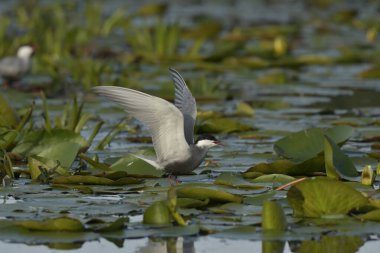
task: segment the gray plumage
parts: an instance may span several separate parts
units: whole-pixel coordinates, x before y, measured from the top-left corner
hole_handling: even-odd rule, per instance
[[[30,46],[23,46],[18,49],[17,56],[11,56],[0,59],[0,76],[8,82],[11,83],[20,79],[29,71],[30,67],[30,57],[32,56],[34,49]]]
[[[138,91],[126,88],[111,86],[100,86],[93,88],[94,92],[107,98],[120,105],[132,116],[139,120],[149,128],[157,158],[154,160],[143,157],[139,157],[152,165],[158,169],[163,169],[172,174],[186,174],[198,167],[203,160],[209,148],[220,143],[215,138],[212,140],[205,140],[194,144],[193,137],[193,130],[196,117],[196,103],[190,91],[187,87],[185,82],[178,72],[173,69],[169,69],[175,85],[175,105],[163,99]]]

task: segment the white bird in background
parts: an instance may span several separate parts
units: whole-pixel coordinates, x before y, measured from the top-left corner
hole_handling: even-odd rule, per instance
[[[151,135],[154,148],[157,156],[155,160],[144,157],[139,157],[153,166],[158,169],[163,170],[172,175],[187,174],[194,170],[201,164],[210,148],[222,143],[211,135],[200,135],[194,143],[193,137],[195,120],[197,112],[195,100],[181,75],[175,69],[169,69],[173,81],[175,85],[175,101],[174,105],[166,100],[138,91],[126,88],[111,86],[100,86],[93,88],[94,92],[107,98],[120,105],[132,116],[139,120],[148,127]]]
[[[16,82],[20,80],[30,69],[31,62],[31,58],[34,52],[34,47],[27,45],[19,47],[17,52],[17,56],[11,56],[0,59],[0,75],[3,79],[3,85],[6,87],[12,86]]]

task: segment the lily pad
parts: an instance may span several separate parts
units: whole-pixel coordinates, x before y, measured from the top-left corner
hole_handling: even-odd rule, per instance
[[[353,127],[341,125],[343,126],[338,126],[328,129],[316,128],[312,128],[293,133],[279,140],[274,144],[274,148],[275,152],[279,155],[287,158],[297,163],[301,163],[314,157],[323,152],[324,148],[324,137],[325,135],[329,137],[336,143],[341,144],[348,140],[352,135],[354,130]]]
[[[348,185],[342,182],[325,178],[316,178],[318,179],[307,180],[303,181],[296,185],[291,187],[287,194],[288,200],[290,205],[293,209],[294,216],[299,217],[308,217],[317,218],[325,215],[346,214],[353,210],[358,209],[368,204],[368,199],[363,196],[360,192]]]
[[[325,136],[324,150],[325,160],[326,173],[328,177],[335,178],[341,178],[349,180],[353,180],[357,181],[361,179],[360,178],[354,164],[351,160],[345,153],[341,151],[337,144],[329,137]]]
[[[227,118],[211,118],[201,123],[198,128],[198,132],[205,133],[226,133],[239,132],[243,132],[247,131],[254,130],[254,127],[240,122],[236,120]]]
[[[244,173],[244,177],[245,176],[249,177],[251,173],[277,174],[283,174],[291,176],[313,175],[314,173],[323,172],[325,171],[325,164],[323,156],[318,156],[297,164],[292,161],[284,159],[274,161],[270,163],[261,163],[254,166],[250,168]]]
[[[169,210],[165,202],[163,201],[157,201],[152,204],[145,210],[143,218],[143,223],[153,225],[160,225],[169,224],[171,219]]]
[[[204,200],[206,199],[210,199],[210,201],[221,202],[234,202],[241,203],[243,199],[241,196],[235,195],[224,191],[212,189],[204,187],[184,186],[177,189],[177,193],[178,197],[192,198]]]
[[[48,219],[43,221],[29,220],[23,221],[19,221],[15,224],[17,225],[30,230],[45,231],[76,231],[76,232],[80,231],[84,231],[84,227],[82,223],[78,220],[73,218],[65,217],[59,217],[61,218]]]
[[[263,188],[264,187],[260,185],[256,185],[246,180],[240,175],[236,173],[224,172],[226,173],[222,173],[215,179],[214,183],[217,184],[229,186],[238,188],[255,189]]]

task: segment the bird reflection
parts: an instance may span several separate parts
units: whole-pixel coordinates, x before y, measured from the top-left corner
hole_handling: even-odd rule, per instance
[[[194,237],[178,237],[176,238],[149,238],[146,245],[137,249],[135,253],[195,253],[194,242],[196,238]]]

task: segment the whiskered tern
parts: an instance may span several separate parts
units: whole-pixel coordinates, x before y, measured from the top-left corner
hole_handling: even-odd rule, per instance
[[[34,46],[25,45],[20,47],[19,48],[16,56],[11,56],[0,59],[0,74],[4,81],[4,86],[7,87],[12,85],[23,77],[30,69],[31,58],[34,52]]]
[[[99,95],[103,96],[118,104],[126,110],[129,114],[137,119],[147,126],[151,135],[154,148],[157,156],[155,160],[144,157],[138,157],[156,168],[167,172],[174,175],[187,174],[195,169],[201,164],[210,148],[222,143],[211,135],[200,135],[195,142],[193,137],[194,133],[194,126],[197,113],[196,102],[181,75],[175,70],[171,68],[169,70],[175,85],[175,99],[173,104],[161,98],[150,95],[133,89],[111,86],[98,86],[93,88],[94,92]]]

